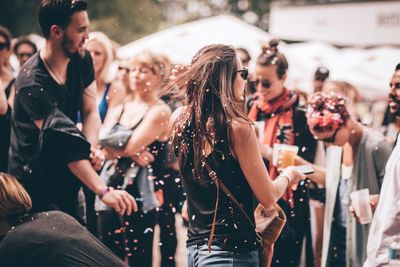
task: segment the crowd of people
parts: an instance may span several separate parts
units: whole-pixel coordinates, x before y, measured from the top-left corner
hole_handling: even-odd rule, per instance
[[[129,59],[116,59],[112,40],[101,32],[90,32],[86,1],[80,0],[42,0],[37,18],[46,43],[40,49],[26,36],[13,40],[9,31],[0,25],[0,266],[152,266],[155,225],[160,225],[161,267],[174,266],[177,246],[176,216],[183,215],[187,229],[188,266],[260,266],[260,240],[255,228],[254,210],[258,202],[268,211],[279,205],[288,219],[274,246],[271,266],[335,266],[357,267],[388,266],[398,254],[389,252],[392,242],[400,238],[399,205],[400,146],[396,141],[400,123],[400,64],[395,67],[388,91],[389,95],[383,120],[378,126],[366,125],[356,107],[363,93],[350,83],[330,79],[330,70],[322,66],[316,69],[311,94],[287,87],[288,60],[279,50],[279,40],[273,40],[263,45],[252,69],[248,69],[251,58],[246,49],[214,43],[199,50],[188,65],[174,65],[167,56],[145,50]],[[351,200],[352,192],[368,188],[371,209],[374,214],[371,223],[361,223],[358,212]],[[291,161],[285,164],[285,147],[296,151]],[[18,60],[21,66],[15,70],[9,63],[12,53]],[[307,175],[296,169],[297,165],[305,165],[313,170]],[[111,64],[118,64],[117,75],[112,75]],[[227,195],[221,185],[229,190]]]

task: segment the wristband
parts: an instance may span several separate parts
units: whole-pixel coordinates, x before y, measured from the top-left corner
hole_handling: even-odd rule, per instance
[[[283,177],[285,177],[287,179],[288,183],[287,187],[288,186],[292,183],[292,178],[289,174],[283,173],[282,174],[278,176]]]
[[[103,189],[96,195],[98,196],[101,201],[102,199],[111,189],[111,187],[107,187]]]

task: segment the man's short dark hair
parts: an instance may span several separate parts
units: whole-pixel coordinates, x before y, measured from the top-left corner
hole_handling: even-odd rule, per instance
[[[26,37],[19,37],[15,44],[13,48],[14,54],[17,54],[18,50],[19,47],[24,44],[29,45],[32,49],[34,54],[35,53],[37,52],[37,48],[35,44],[36,43],[34,43]]]
[[[0,36],[2,36],[5,40],[6,46],[8,51],[10,48],[11,44],[11,40],[12,38],[9,30],[6,28],[0,25]]]
[[[70,17],[76,12],[83,11],[87,10],[87,2],[83,0],[42,0],[39,11],[39,21],[40,27],[45,38],[48,38],[50,35],[50,29],[52,25],[57,25],[64,29],[67,27],[70,22]]]
[[[395,72],[396,71],[400,70],[400,63],[398,63],[395,68]]]

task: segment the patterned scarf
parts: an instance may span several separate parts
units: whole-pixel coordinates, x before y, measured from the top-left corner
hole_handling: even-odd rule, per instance
[[[266,118],[265,123],[263,143],[272,147],[276,143],[294,145],[293,107],[298,100],[298,96],[294,93],[284,88],[283,94],[276,99],[270,102],[265,102],[259,105],[253,105],[250,110],[248,116],[251,120],[256,121],[260,112],[264,113]],[[269,164],[269,174],[273,180],[278,176],[277,168],[273,164]],[[293,204],[293,195],[292,190],[287,189],[283,197],[286,201],[291,200],[290,203]]]

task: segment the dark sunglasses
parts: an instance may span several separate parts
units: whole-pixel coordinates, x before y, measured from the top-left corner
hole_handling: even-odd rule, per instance
[[[243,69],[238,70],[234,73],[236,73],[240,72],[240,76],[241,76],[243,80],[247,80],[247,79],[249,75],[248,69],[247,68],[243,68]]]
[[[30,57],[34,54],[32,53],[18,53],[17,56],[21,58],[24,57]]]
[[[266,89],[268,89],[272,86],[271,85],[270,81],[266,80],[251,80],[253,81],[249,81],[250,86],[254,86],[252,87],[257,88],[258,84],[261,82],[262,87]]]
[[[5,42],[1,42],[0,45],[0,50],[4,50],[3,49],[8,47],[8,44]]]
[[[391,89],[394,85],[395,90],[396,89],[400,89],[400,83],[393,83],[395,84],[390,83],[389,85]]]
[[[127,67],[118,66],[118,69],[119,71],[124,70],[125,72],[129,72],[131,70]]]
[[[322,139],[323,142],[330,143],[334,143],[334,142],[336,138],[336,136],[341,127],[338,127],[335,131],[333,135],[332,136],[328,138]]]

